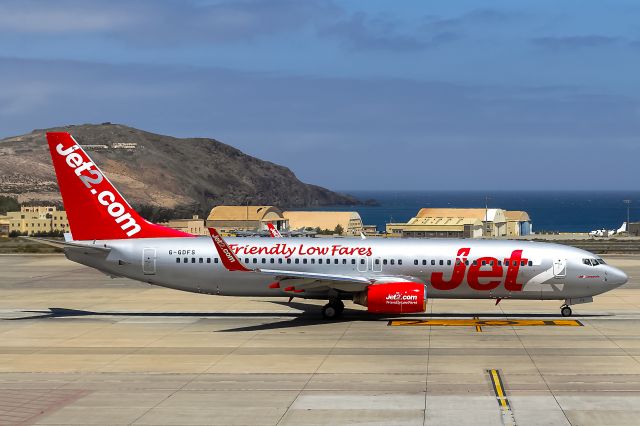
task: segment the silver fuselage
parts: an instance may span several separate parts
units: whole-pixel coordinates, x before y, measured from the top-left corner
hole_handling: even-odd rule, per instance
[[[608,291],[625,283],[628,277],[620,270],[607,264],[587,265],[583,260],[599,258],[584,250],[557,244],[511,240],[423,239],[280,238],[226,238],[227,242],[244,264],[251,269],[272,269],[369,277],[403,277],[416,278],[427,284],[428,297],[470,299],[493,298],[534,299],[570,299],[587,298]],[[82,241],[85,245],[111,247],[107,256],[76,250],[65,250],[68,259],[100,270],[108,274],[184,291],[231,296],[292,296],[283,288],[269,288],[275,277],[258,273],[229,272],[221,262],[209,236],[188,238],[163,238],[96,241]],[[461,282],[449,284],[447,289],[432,284],[434,274],[444,281],[450,280],[456,266],[465,272]],[[521,250],[521,259],[509,284],[507,269],[513,253]],[[295,296],[307,298],[326,298],[327,291],[320,288]],[[347,283],[339,287],[341,297],[346,299],[357,290]],[[473,266],[474,260],[496,258],[496,265],[484,265]],[[479,271],[492,270],[494,275],[477,277]],[[469,283],[469,273],[475,273],[475,285]],[[460,250],[465,251],[464,256],[459,256]],[[489,281],[498,285],[486,285]],[[496,276],[500,270],[503,276]]]

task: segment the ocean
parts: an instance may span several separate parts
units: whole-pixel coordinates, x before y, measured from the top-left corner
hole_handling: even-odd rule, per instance
[[[475,208],[485,208],[485,197],[488,197],[488,207],[509,210],[523,210],[528,212],[531,218],[534,232],[548,231],[567,232],[588,232],[595,229],[618,229],[627,218],[627,206],[622,200],[631,200],[630,216],[632,222],[640,220],[640,191],[354,191],[345,190],[340,192],[350,194],[361,200],[374,199],[381,205],[377,206],[324,206],[320,210],[358,211],[365,224],[375,224],[380,231],[385,230],[385,224],[391,222],[405,222],[414,216],[422,207]]]

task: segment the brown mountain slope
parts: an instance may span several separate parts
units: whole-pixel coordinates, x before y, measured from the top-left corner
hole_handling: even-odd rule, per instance
[[[303,183],[288,168],[249,156],[230,146],[213,139],[197,138],[182,139],[150,133],[122,125],[105,123],[100,125],[82,125],[33,131],[29,134],[0,140],[0,194],[19,195],[19,200],[60,200],[57,185],[44,133],[54,130],[70,132],[81,145],[100,145],[86,148],[89,154],[131,204],[161,206],[169,208],[194,204],[197,210],[203,212],[218,204],[240,204],[277,205],[283,207],[305,207],[317,205],[354,204],[359,202],[352,197],[336,193],[320,187]]]

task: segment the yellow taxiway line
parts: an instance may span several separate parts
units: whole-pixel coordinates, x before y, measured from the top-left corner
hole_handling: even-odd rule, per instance
[[[522,326],[583,326],[582,322],[575,320],[549,320],[517,319],[493,320],[491,319],[481,320],[477,318],[471,319],[437,319],[415,320],[390,320],[388,323],[389,326],[467,326],[476,327],[477,332],[483,329],[478,330],[478,327],[511,326],[515,327]]]

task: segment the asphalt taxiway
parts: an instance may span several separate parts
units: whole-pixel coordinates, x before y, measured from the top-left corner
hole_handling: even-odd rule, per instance
[[[398,318],[374,317],[349,303],[343,320],[329,323],[319,319],[320,302],[206,296],[153,287],[124,279],[111,279],[98,272],[68,261],[60,255],[0,255],[0,424],[79,425],[276,425],[347,424],[564,425],[637,425],[640,418],[640,279],[640,256],[606,256],[609,262],[624,269],[631,277],[629,284],[596,298],[594,303],[574,306],[573,324],[563,324],[559,312],[560,302],[504,301],[497,306],[490,301],[430,300],[427,314]]]

